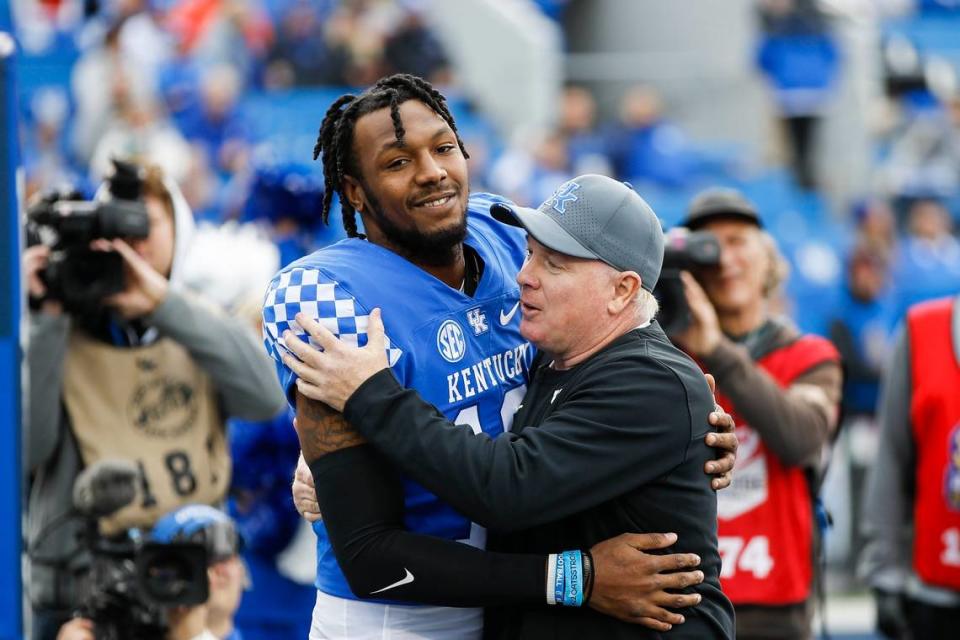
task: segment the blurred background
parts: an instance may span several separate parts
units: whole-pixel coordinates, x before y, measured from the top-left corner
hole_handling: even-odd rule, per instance
[[[835,520],[828,536],[827,627],[836,638],[870,638],[873,606],[854,573],[860,539],[857,516],[865,471],[874,456],[876,388],[894,329],[911,303],[960,291],[960,91],[960,3],[956,0],[646,0],[9,0],[9,16],[18,47],[15,65],[24,197],[69,184],[91,196],[115,155],[140,156],[158,164],[178,183],[207,237],[206,259],[216,260],[237,244],[216,244],[225,225],[253,225],[271,241],[283,265],[344,235],[336,214],[327,227],[316,219],[323,188],[321,167],[310,159],[321,117],[336,96],[394,72],[411,72],[432,81],[447,96],[468,150],[473,191],[498,192],[522,204],[537,205],[562,181],[585,172],[605,173],[631,182],[670,228],[681,218],[693,194],[710,185],[736,186],[752,200],[792,266],[782,305],[803,330],[833,338],[848,364],[846,418],[823,493]],[[251,289],[262,289],[276,265],[268,259],[263,269],[250,268]]]

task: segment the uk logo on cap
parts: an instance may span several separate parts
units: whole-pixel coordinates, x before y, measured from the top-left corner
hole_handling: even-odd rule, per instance
[[[565,210],[566,204],[570,202],[574,202],[579,199],[575,192],[581,188],[578,183],[572,181],[568,181],[559,188],[548,202],[552,204],[552,208],[560,214],[564,214]]]

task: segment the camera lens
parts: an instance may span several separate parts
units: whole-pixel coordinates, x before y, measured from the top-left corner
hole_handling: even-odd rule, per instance
[[[152,559],[145,569],[145,577],[149,591],[159,598],[175,600],[182,596],[190,587],[194,579],[195,572],[188,559],[176,554],[159,554]]]
[[[155,604],[166,607],[173,606],[190,606],[204,603],[209,595],[209,587],[207,579],[207,555],[203,545],[196,543],[164,543],[148,542],[139,550],[137,564],[138,584],[148,600]]]

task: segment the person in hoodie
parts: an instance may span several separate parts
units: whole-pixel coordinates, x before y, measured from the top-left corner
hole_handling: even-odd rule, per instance
[[[33,638],[54,638],[59,627],[82,602],[82,583],[90,559],[77,540],[83,521],[72,513],[73,482],[83,468],[99,461],[117,459],[135,462],[141,472],[135,501],[99,522],[102,535],[116,535],[133,527],[150,528],[162,514],[189,503],[218,504],[224,497],[232,472],[223,423],[230,416],[251,420],[268,420],[284,408],[284,397],[274,377],[272,365],[244,321],[225,316],[215,304],[185,290],[182,271],[193,228],[192,214],[179,189],[154,166],[142,170],[142,193],[150,224],[148,237],[136,240],[95,240],[92,248],[119,253],[124,262],[126,288],[85,312],[65,312],[59,303],[48,298],[42,276],[51,252],[42,245],[25,250],[22,263],[32,304],[27,354],[29,392],[23,435],[31,487],[28,510],[29,593],[33,611]]]

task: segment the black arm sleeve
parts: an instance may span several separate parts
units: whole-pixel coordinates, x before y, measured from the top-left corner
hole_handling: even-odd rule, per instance
[[[546,556],[541,554],[508,554],[488,552],[458,542],[409,532],[403,528],[403,494],[401,480],[394,467],[368,444],[344,449],[327,455],[309,464],[314,478],[318,501],[335,555],[353,593],[359,597],[395,600],[446,606],[476,606],[545,604]]]
[[[562,398],[543,423],[516,433],[508,432],[494,439],[454,424],[412,390],[402,388],[387,368],[369,379],[349,398],[343,416],[398,468],[477,523],[500,532],[522,530],[576,513],[629,491],[668,473],[685,459],[691,440],[704,437],[709,428],[707,418],[712,406],[707,385],[698,371],[696,409],[684,383],[673,370],[655,363],[626,359],[613,363],[599,363],[583,378],[591,378]]]

